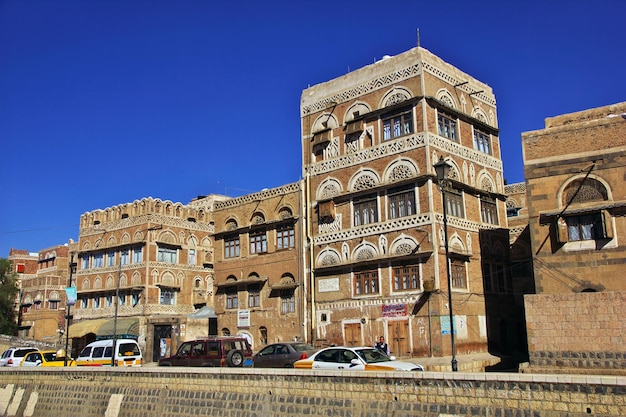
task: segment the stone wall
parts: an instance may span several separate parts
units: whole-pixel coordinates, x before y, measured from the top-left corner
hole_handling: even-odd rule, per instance
[[[559,417],[606,416],[626,416],[626,377],[478,373],[404,373],[242,369],[152,368],[124,369],[99,368],[19,369],[0,369],[0,416],[19,416],[40,417],[78,415],[85,417],[140,417],[235,416],[240,417],[295,416],[407,417],[508,416]]]
[[[621,319],[626,313],[626,292],[586,292],[582,293],[525,295],[525,306],[530,357],[530,365],[523,371],[536,372],[569,373],[586,373],[626,375],[626,322]]]

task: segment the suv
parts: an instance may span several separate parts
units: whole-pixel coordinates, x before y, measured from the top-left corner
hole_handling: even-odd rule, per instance
[[[163,358],[158,361],[159,366],[188,366],[211,367],[221,367],[225,366],[234,367],[240,367],[244,365],[244,362],[251,363],[253,354],[247,339],[243,337],[214,337],[183,342],[174,356]]]
[[[0,359],[0,366],[19,367],[23,358],[27,353],[38,351],[38,349],[31,347],[13,347],[6,350],[2,355]]]

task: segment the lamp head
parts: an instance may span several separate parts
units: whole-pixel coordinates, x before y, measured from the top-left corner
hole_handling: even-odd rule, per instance
[[[448,175],[452,166],[444,160],[443,156],[441,156],[438,162],[433,165],[434,168],[437,176],[438,181],[440,181],[444,180],[448,178]]]

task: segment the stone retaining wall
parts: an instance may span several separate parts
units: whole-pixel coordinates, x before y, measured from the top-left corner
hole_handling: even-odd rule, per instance
[[[0,369],[0,416],[44,417],[78,415],[85,417],[151,417],[222,416],[226,417],[311,416],[368,417],[386,416],[403,417],[446,417],[469,416],[507,417],[545,417],[626,416],[626,378],[617,376],[554,375],[487,373],[407,373],[240,369],[150,368],[126,369],[89,368],[33,369]]]

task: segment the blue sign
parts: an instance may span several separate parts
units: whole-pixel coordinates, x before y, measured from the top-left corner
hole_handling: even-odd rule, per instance
[[[450,335],[451,331],[450,320],[449,316],[440,316],[441,334],[444,335]],[[457,332],[457,328],[456,317],[454,319],[455,323],[455,327],[454,333],[456,336]]]
[[[75,286],[71,286],[73,287],[67,287],[66,290],[67,302],[66,306],[72,306],[76,304],[77,298],[77,291]]]

